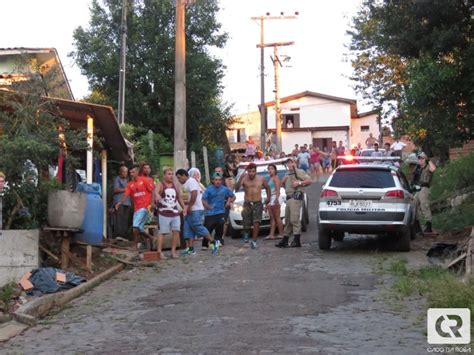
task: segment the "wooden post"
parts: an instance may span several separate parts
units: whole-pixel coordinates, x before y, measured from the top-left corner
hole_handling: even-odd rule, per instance
[[[209,169],[208,156],[207,147],[204,146],[203,149],[203,154],[205,171],[206,185],[209,185],[210,183]]]
[[[89,184],[93,182],[93,138],[94,124],[94,120],[92,116],[88,115],[87,116],[87,144],[88,146],[87,151],[86,178],[86,182]]]
[[[196,154],[193,150],[191,153],[191,167],[194,167],[192,168],[196,167]]]
[[[186,123],[186,69],[185,60],[186,56],[185,39],[185,26],[186,0],[176,0],[176,32],[175,55],[175,89],[174,112],[174,170],[186,167],[187,154],[186,153],[187,140]]]
[[[103,212],[103,236],[106,240],[108,238],[107,233],[107,213],[108,213],[107,209],[108,205],[107,200],[107,150],[103,149],[101,153],[101,159],[102,181],[102,190]]]
[[[92,247],[91,245],[87,245],[86,250],[86,267],[90,273],[91,271],[92,273]]]
[[[61,247],[61,268],[64,269],[68,267],[69,267],[69,261],[70,241],[70,235],[67,231],[63,231],[61,237],[61,231],[57,231],[58,235],[62,238]]]

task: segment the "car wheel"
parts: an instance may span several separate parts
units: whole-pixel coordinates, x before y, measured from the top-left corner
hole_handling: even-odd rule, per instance
[[[331,243],[332,239],[330,235],[329,231],[322,228],[319,228],[319,232],[318,241],[319,249],[324,250],[329,250],[331,246]]]
[[[393,240],[392,249],[396,251],[406,252],[410,251],[410,243],[411,237],[410,228],[408,227],[404,227],[404,229],[400,232],[389,236],[394,239]]]
[[[241,238],[241,232],[238,230],[233,229],[231,224],[229,221],[228,230],[228,231],[232,239],[237,239]]]
[[[333,234],[333,238],[335,241],[342,242],[344,238],[345,234],[343,231],[335,231]]]
[[[417,232],[416,233],[416,229],[414,225],[411,225],[410,228],[410,240],[415,240]]]

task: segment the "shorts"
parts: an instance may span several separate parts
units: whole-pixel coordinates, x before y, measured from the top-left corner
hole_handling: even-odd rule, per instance
[[[195,236],[200,237],[206,237],[209,235],[209,231],[204,227],[203,222],[203,211],[191,211],[185,216],[184,220],[183,235],[184,239],[193,239]]]
[[[243,227],[247,232],[251,228],[253,224],[257,223],[261,223],[263,210],[263,203],[260,201],[255,202],[251,202],[245,201],[243,205],[242,215],[243,221]]]
[[[159,215],[158,217],[159,221],[159,234],[162,235],[168,234],[172,232],[173,231],[179,231],[181,230],[180,225],[180,219],[179,215],[177,216],[171,217]]]
[[[309,165],[307,164],[300,164],[299,168],[305,171],[306,173],[309,169]]]
[[[331,160],[329,159],[324,159],[322,162],[323,169],[324,168],[329,168],[331,165]]]
[[[145,230],[145,224],[148,220],[150,216],[147,208],[142,208],[134,212],[133,217],[133,228],[139,229],[142,232],[146,231]]]
[[[227,222],[229,218],[230,211],[230,207],[225,207],[224,218],[225,222]]]

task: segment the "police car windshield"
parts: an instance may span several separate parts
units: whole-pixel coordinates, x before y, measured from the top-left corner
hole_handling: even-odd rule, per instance
[[[388,188],[395,187],[395,183],[390,170],[385,169],[363,168],[356,167],[358,168],[342,169],[336,170],[330,182],[329,186],[343,188]]]

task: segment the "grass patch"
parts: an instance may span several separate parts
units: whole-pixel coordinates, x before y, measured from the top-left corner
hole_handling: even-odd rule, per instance
[[[7,309],[6,308],[7,312],[9,309],[9,305],[16,286],[14,283],[11,283],[6,285],[1,289],[0,290],[0,301],[2,301],[5,305]]]
[[[431,200],[435,201],[449,197],[453,192],[472,186],[472,182],[474,179],[474,151],[471,154],[446,163],[444,166],[440,167],[435,171],[431,188]]]
[[[417,270],[409,269],[405,259],[398,258],[391,262],[388,271],[396,278],[392,287],[396,294],[403,298],[410,296],[419,296],[426,297],[428,308],[470,308],[472,313],[474,310],[474,277],[466,282],[461,281],[456,274],[437,266],[427,266]]]
[[[474,197],[470,197],[472,198],[467,199],[463,204],[455,208],[446,210],[440,213],[434,214],[432,220],[434,228],[441,231],[456,230],[463,229],[464,227],[474,225]]]

